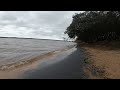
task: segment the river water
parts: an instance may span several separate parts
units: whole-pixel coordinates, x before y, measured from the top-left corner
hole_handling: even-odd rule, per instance
[[[0,69],[4,69],[8,68],[7,65],[13,64],[19,62],[26,61],[38,56],[43,55],[50,52],[58,50],[65,48],[69,46],[73,46],[76,44],[72,42],[59,41],[55,40],[48,40],[36,39],[32,39],[16,38],[0,38]]]

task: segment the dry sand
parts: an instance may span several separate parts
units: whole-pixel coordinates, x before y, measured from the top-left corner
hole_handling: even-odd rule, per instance
[[[109,46],[111,45],[105,45],[107,46],[101,45],[102,46],[96,45],[82,45],[82,49],[83,47],[86,51],[88,55],[88,59],[85,60],[87,61],[85,61],[87,65],[86,69],[85,67],[85,71],[89,76],[89,78],[94,79],[104,79],[102,78],[109,79],[120,79],[120,49],[118,48],[114,48]]]

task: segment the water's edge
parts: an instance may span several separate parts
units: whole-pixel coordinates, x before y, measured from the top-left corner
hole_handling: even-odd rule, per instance
[[[67,46],[63,48],[53,51],[46,53],[42,55],[37,56],[32,58],[28,58],[27,60],[21,60],[17,62],[12,63],[4,65],[1,65],[0,68],[1,71],[9,70],[17,68],[25,65],[28,64],[32,63],[46,57],[46,56],[50,56],[56,54],[57,54],[70,49],[76,46],[77,45],[71,45]]]

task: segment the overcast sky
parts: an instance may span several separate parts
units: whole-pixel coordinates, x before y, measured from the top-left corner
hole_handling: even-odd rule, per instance
[[[79,13],[82,11],[0,11],[0,37],[15,37],[32,38],[47,39],[51,39],[60,40],[64,38],[62,37],[67,37],[64,34],[64,32],[68,26],[69,26],[72,21],[72,17],[75,13]]]

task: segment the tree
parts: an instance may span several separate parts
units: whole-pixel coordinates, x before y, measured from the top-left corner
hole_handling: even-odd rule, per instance
[[[82,13],[76,14],[72,17],[73,19],[72,23],[70,25],[65,32],[65,34],[68,34],[69,38],[73,38],[77,37],[77,40],[80,40],[86,42],[95,42],[107,40],[108,41],[115,40],[119,40],[120,38],[120,11],[87,11]]]

